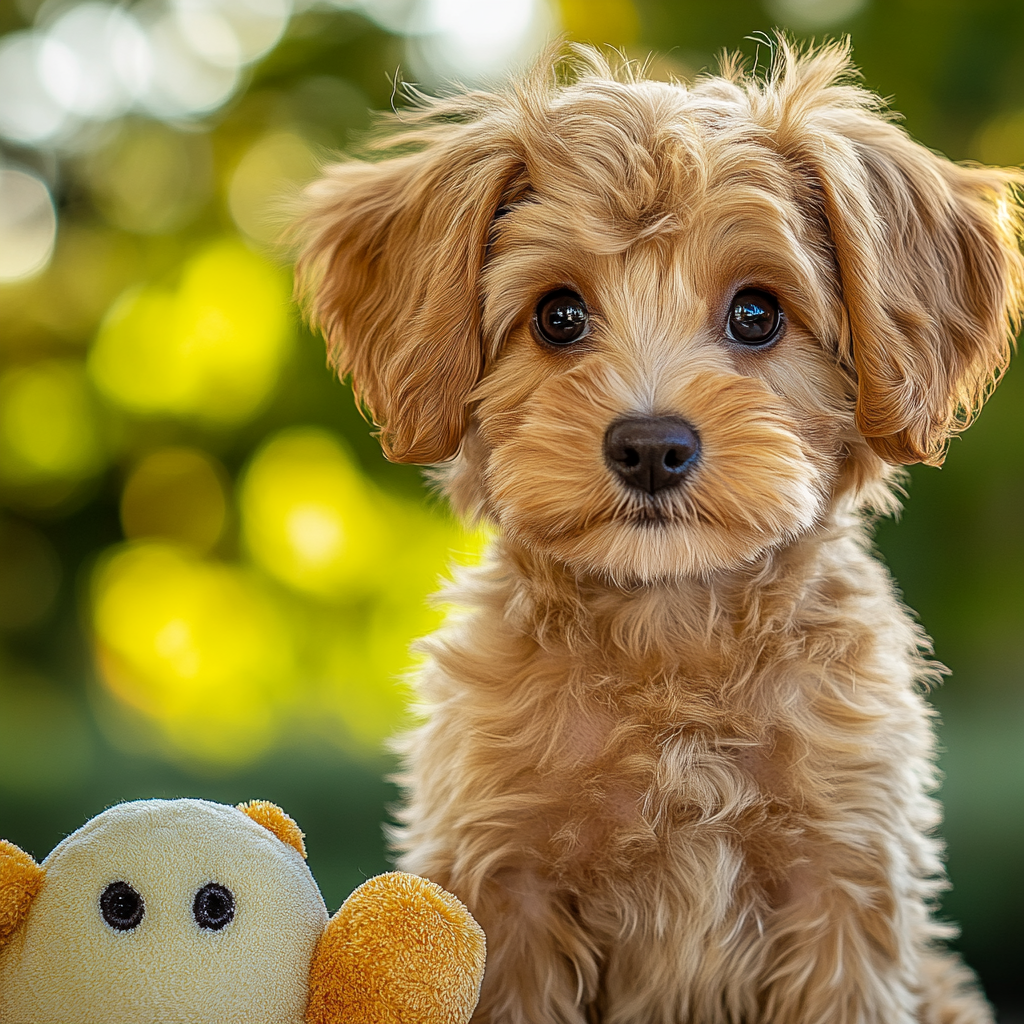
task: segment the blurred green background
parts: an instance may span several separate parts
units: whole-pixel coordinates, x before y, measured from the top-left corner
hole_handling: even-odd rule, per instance
[[[278,801],[308,832],[311,864],[332,910],[360,880],[386,866],[380,826],[394,797],[383,739],[402,724],[407,642],[438,621],[424,603],[450,555],[471,560],[480,549],[425,492],[416,469],[388,465],[289,302],[290,273],[273,255],[282,195],[300,186],[331,153],[357,142],[371,111],[392,105],[395,74],[433,89],[454,77],[473,84],[504,73],[558,32],[653,59],[652,74],[688,76],[713,67],[723,47],[768,59],[755,34],[779,25],[804,38],[850,33],[867,85],[891,99],[916,138],[956,159],[1024,163],[1024,4],[1019,0],[560,0],[145,0],[114,7],[98,0],[4,0],[0,5],[0,834],[42,858],[59,838],[114,801],[142,796],[195,795],[231,802],[258,797]],[[943,911],[964,926],[960,944],[1007,1020],[1021,1018],[1024,806],[1024,376],[1018,367],[940,470],[914,469],[906,515],[879,527],[877,542],[954,676],[934,698],[941,710],[949,866],[954,884]]]

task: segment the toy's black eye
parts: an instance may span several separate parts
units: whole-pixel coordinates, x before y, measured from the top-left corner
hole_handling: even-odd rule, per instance
[[[733,340],[745,345],[756,346],[763,346],[775,339],[783,323],[783,315],[776,299],[768,293],[758,289],[744,289],[737,293],[731,303],[728,321],[728,334]]]
[[[584,300],[576,293],[565,289],[546,294],[537,305],[535,319],[537,329],[543,339],[553,345],[562,346],[571,344],[581,339],[588,333],[589,313]]]
[[[99,899],[101,914],[108,925],[118,931],[131,931],[141,923],[145,913],[145,905],[142,895],[126,882],[118,880],[108,885],[102,893]]]
[[[224,886],[217,883],[209,883],[197,892],[193,904],[193,914],[197,923],[201,928],[213,931],[221,930],[233,920],[235,913],[235,902],[232,892]]]

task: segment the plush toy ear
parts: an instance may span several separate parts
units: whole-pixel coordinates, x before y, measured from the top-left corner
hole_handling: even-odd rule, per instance
[[[502,146],[484,121],[467,121],[467,111],[447,112],[440,100],[418,120],[441,122],[397,137],[406,154],[375,163],[353,162],[332,165],[306,193],[307,212],[293,232],[303,243],[297,266],[297,291],[313,322],[326,336],[330,358],[342,375],[351,374],[356,395],[380,428],[379,438],[386,455],[396,461],[433,464],[456,455],[465,429],[468,395],[480,376],[483,358],[477,280],[485,255],[490,225],[506,188],[520,164],[506,144]],[[423,147],[409,154],[409,146]]]
[[[310,976],[310,994],[306,1014],[307,1024],[354,1024],[361,1021],[377,1024],[467,1024],[477,1004],[484,971],[485,941],[484,932],[460,901],[441,887],[415,875],[393,872],[372,878],[355,890],[329,923],[314,955]]]
[[[948,437],[967,426],[1005,370],[1024,301],[1024,265],[1020,254],[1021,218],[1017,195],[1024,178],[1019,171],[956,165],[916,143],[880,111],[872,94],[844,82],[850,71],[848,47],[836,46],[804,59],[782,45],[774,88],[778,94],[774,127],[778,147],[811,182],[814,205],[828,223],[849,323],[846,357],[852,360],[858,382],[856,424],[876,452],[890,462],[942,464]]]
[[[45,881],[45,869],[36,863],[32,857],[13,844],[5,840],[0,840],[0,947],[4,946],[27,916],[33,901]]]
[[[307,855],[304,843],[304,834],[294,820],[278,806],[268,801],[256,800],[236,805],[237,809],[268,830],[284,843],[292,847],[305,859]]]

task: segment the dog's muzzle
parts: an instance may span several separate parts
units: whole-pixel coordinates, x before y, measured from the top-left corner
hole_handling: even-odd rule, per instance
[[[678,486],[699,460],[700,442],[696,431],[685,421],[678,417],[636,417],[617,421],[608,428],[604,440],[604,453],[608,465],[630,487],[651,495]]]

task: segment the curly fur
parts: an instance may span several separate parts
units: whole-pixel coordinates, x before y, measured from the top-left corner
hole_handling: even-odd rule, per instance
[[[549,58],[505,91],[421,101],[382,144],[385,160],[332,165],[307,196],[299,288],[340,372],[350,374],[392,460],[445,464],[437,475],[457,511],[500,530],[482,568],[461,571],[442,597],[459,610],[421,648],[428,658],[418,680],[426,722],[403,741],[408,799],[396,837],[402,865],[458,893],[487,931],[489,963],[476,1021],[489,1024],[911,1024],[980,1024],[993,1018],[970,975],[940,944],[949,931],[929,914],[942,880],[931,711],[921,692],[941,671],[869,544],[869,514],[893,510],[900,464],[941,462],[948,437],[968,424],[1007,364],[1024,282],[1015,172],[954,164],[916,144],[852,78],[847,45],[799,53],[780,40],[772,73],[760,80],[734,63],[691,86],[654,82],[581,48],[569,72]],[[702,437],[702,461],[681,487],[651,497],[627,489],[605,464],[601,440],[617,417],[648,414],[684,416]],[[777,295],[787,317],[783,336],[768,351],[743,350],[724,334],[730,297],[752,285]],[[565,351],[541,344],[531,322],[538,298],[560,286],[580,292],[592,312],[591,335]]]

